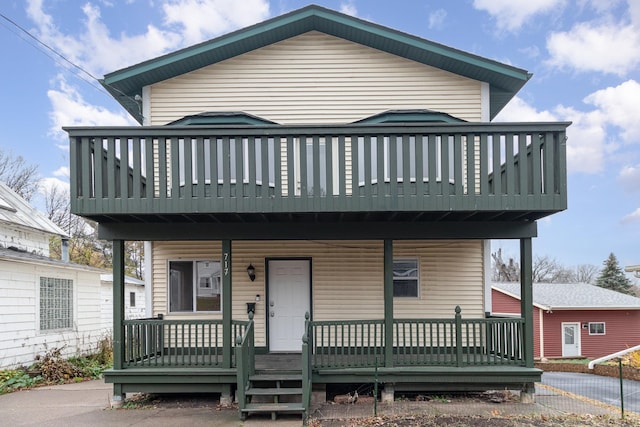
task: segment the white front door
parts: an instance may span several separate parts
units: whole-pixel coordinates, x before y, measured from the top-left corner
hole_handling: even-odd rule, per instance
[[[268,264],[269,271],[268,276],[268,294],[267,311],[269,330],[269,352],[300,352],[302,348],[302,337],[304,333],[305,313],[310,310],[310,260],[270,260]]]
[[[568,357],[579,356],[581,355],[580,338],[580,323],[562,323],[562,357]]]

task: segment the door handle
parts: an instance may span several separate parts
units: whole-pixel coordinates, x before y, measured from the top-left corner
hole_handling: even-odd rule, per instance
[[[275,312],[273,311],[270,312],[270,317],[275,317]]]

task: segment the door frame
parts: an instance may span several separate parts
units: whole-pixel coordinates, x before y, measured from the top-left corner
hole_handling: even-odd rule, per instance
[[[312,280],[313,276],[313,268],[312,257],[266,257],[265,261],[265,336],[267,353],[270,353],[270,320],[268,303],[270,295],[270,286],[269,282],[270,278],[269,265],[270,261],[307,261],[309,265],[309,310],[310,320],[313,320],[313,307],[312,303],[313,299],[313,284]]]
[[[561,349],[562,357],[576,357],[581,355],[581,326],[580,322],[561,322]],[[575,327],[576,333],[575,337],[577,346],[577,355],[565,355],[565,334],[564,328],[568,325],[574,325]]]

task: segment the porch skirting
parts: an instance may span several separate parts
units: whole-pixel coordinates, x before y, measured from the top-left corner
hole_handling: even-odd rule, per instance
[[[374,368],[347,368],[314,370],[312,374],[313,384],[330,384],[373,383],[377,380],[380,384],[393,384],[396,391],[442,392],[447,391],[481,391],[489,389],[522,389],[524,385],[540,381],[542,371],[536,368],[516,367],[410,367],[378,368],[377,373]],[[131,368],[119,370],[110,369],[104,372],[105,382],[114,384],[120,393],[142,392],[159,393],[227,393],[237,387],[237,369],[204,368],[206,367],[192,368],[159,367],[157,368]]]

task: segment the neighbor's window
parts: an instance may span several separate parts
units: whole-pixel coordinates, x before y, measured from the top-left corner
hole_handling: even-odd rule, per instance
[[[418,297],[419,280],[418,269],[418,259],[403,259],[401,260],[394,260],[393,265],[393,297]]]
[[[603,322],[590,322],[589,325],[589,335],[605,335],[605,323]]]
[[[135,292],[131,292],[129,293],[130,297],[130,307],[136,307]]]
[[[219,261],[169,261],[169,312],[216,312],[221,311],[221,270]]]
[[[73,281],[69,279],[65,279],[46,277],[40,277],[40,330],[48,330],[71,329],[73,326]]]

